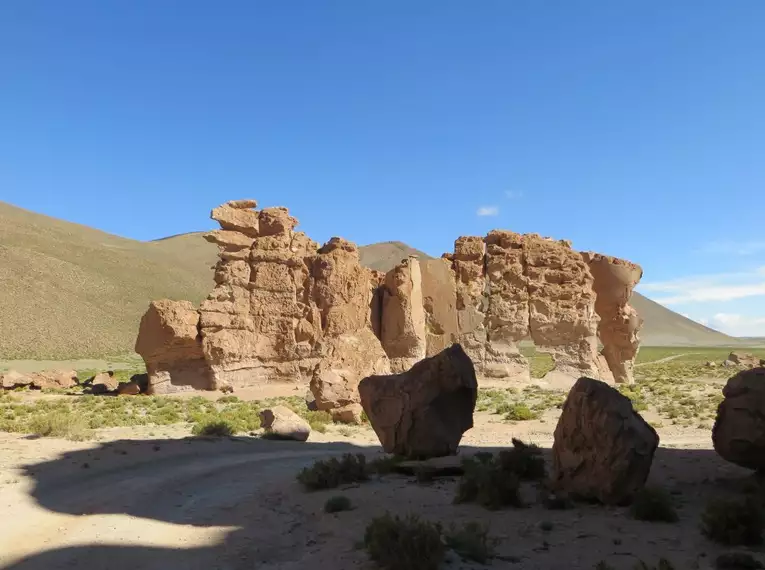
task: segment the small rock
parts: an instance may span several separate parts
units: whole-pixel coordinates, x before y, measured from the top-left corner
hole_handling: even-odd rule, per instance
[[[285,406],[276,406],[261,411],[259,415],[261,420],[261,424],[268,436],[280,439],[289,439],[299,441],[306,441],[310,434],[311,429],[308,423],[294,412]]]
[[[363,422],[362,418],[363,410],[361,404],[350,404],[346,406],[329,410],[329,412],[332,418],[333,422],[356,425],[361,425]]]
[[[113,371],[106,372],[97,374],[90,382],[91,386],[91,390],[93,394],[102,394],[115,391],[119,385],[118,379],[114,377]]]
[[[139,385],[133,381],[128,382],[124,382],[118,384],[117,390],[118,395],[138,395],[141,391]]]

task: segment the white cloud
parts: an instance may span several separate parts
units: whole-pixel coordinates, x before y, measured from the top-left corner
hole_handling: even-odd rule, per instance
[[[478,216],[497,216],[499,213],[499,208],[496,206],[483,206],[478,208],[477,213]]]
[[[690,303],[701,303],[719,301],[728,301],[750,297],[765,296],[765,267],[760,267],[751,271],[695,276],[682,278],[660,282],[651,282],[640,284],[638,290],[648,293],[653,300],[663,305],[676,305]],[[658,296],[650,295],[657,292]]]
[[[518,199],[522,197],[523,197],[523,192],[516,190],[508,190],[506,191],[505,192],[505,196],[509,199]]]
[[[717,313],[709,320],[709,326],[732,336],[765,336],[765,317],[749,317],[733,313]]]
[[[753,255],[759,253],[765,252],[765,241],[757,240],[738,242],[730,241],[722,241],[707,243],[696,252],[706,254],[714,254],[744,256]]]

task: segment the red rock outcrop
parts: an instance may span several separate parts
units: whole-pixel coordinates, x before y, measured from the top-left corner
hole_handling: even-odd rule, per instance
[[[273,381],[306,382],[312,379],[315,399],[338,417],[358,416],[358,398],[325,398],[324,387],[342,382],[343,390],[354,395],[361,377],[407,371],[413,364],[458,342],[473,362],[479,377],[498,379],[529,379],[529,364],[518,348],[525,338],[553,356],[555,367],[546,380],[570,384],[582,375],[628,383],[637,348],[640,319],[627,302],[642,272],[639,266],[615,258],[574,251],[569,242],[494,229],[486,237],[466,236],[456,239],[453,252],[438,259],[407,258],[385,274],[361,266],[356,245],[336,236],[321,247],[295,228],[298,222],[284,207],[255,210],[255,200],[235,200],[213,209],[211,216],[222,228],[204,236],[219,247],[213,290],[197,311],[190,303],[164,300],[152,303],[141,324],[136,349],[146,360],[151,393],[193,388],[226,390]],[[599,335],[604,347],[601,355],[597,352]]]
[[[257,212],[255,200],[237,200],[213,209],[211,217],[220,223],[222,229],[206,234],[205,238],[219,246],[219,260],[215,272],[215,287],[197,312],[189,303],[179,304],[169,301],[152,304],[141,324],[136,350],[146,360],[151,392],[163,392],[176,385],[225,390],[273,381],[298,382],[324,372],[340,374],[354,387],[364,375],[389,372],[388,358],[372,328],[371,306],[379,280],[372,271],[360,265],[357,246],[340,238],[333,238],[321,248],[301,232],[293,231],[298,221],[284,208],[267,208]]]
[[[200,315],[189,301],[174,301],[165,299],[152,302],[141,320],[135,349],[144,359],[149,377],[148,393],[169,393],[187,389],[210,390],[215,388],[210,369],[203,352],[201,338],[198,330]]]

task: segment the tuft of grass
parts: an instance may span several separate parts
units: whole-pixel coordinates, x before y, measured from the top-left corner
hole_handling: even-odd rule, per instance
[[[487,527],[477,522],[469,522],[459,528],[453,525],[450,527],[449,531],[444,534],[446,545],[450,548],[464,560],[474,561],[485,565],[490,559],[494,557],[497,540],[489,537]]]
[[[298,473],[297,480],[307,491],[335,488],[342,484],[348,484],[366,481],[368,477],[365,455],[360,454],[354,455],[349,453],[343,455],[339,461],[336,457],[317,461],[310,467],[305,468]]]
[[[763,527],[765,523],[761,506],[754,501],[742,500],[714,499],[708,503],[701,517],[701,528],[703,533],[713,541],[730,546],[743,545],[747,546],[761,544],[762,540]]]
[[[458,485],[454,503],[475,502],[491,510],[497,510],[508,506],[517,507],[523,507],[520,495],[520,481],[517,475],[511,472],[503,471],[496,460],[484,462],[467,459],[463,463],[465,471]]]
[[[373,519],[365,530],[364,545],[371,559],[385,570],[437,570],[444,559],[446,549],[441,537],[441,526],[422,520],[414,514],[403,518],[387,514]]]
[[[68,439],[74,441],[81,441],[86,439],[90,436],[90,432],[87,422],[81,417],[71,413],[63,411],[56,411],[46,415],[35,416],[30,420],[29,429],[31,433],[43,437],[55,437]]]
[[[539,412],[531,410],[526,404],[517,403],[509,406],[505,412],[504,419],[508,421],[526,421],[538,419],[540,415]]]
[[[352,504],[349,498],[345,496],[341,495],[337,495],[329,498],[325,503],[324,508],[325,513],[334,513],[351,510]]]
[[[403,457],[394,455],[389,455],[391,456],[382,457],[375,459],[368,464],[369,472],[378,474],[379,475],[387,475],[394,472],[396,465],[407,459]]]
[[[192,434],[199,436],[228,437],[234,435],[236,428],[230,422],[223,420],[212,420],[195,424],[192,430]]]
[[[721,554],[716,558],[715,565],[718,570],[757,570],[765,567],[761,562],[754,558],[751,554],[743,552],[730,552]]]
[[[677,522],[678,518],[671,495],[665,490],[659,487],[644,487],[635,496],[631,508],[631,513],[634,519],[652,522]]]
[[[540,448],[533,444],[527,444],[516,438],[512,438],[513,449],[508,450],[504,450],[500,452],[496,459],[499,466],[502,471],[515,474],[521,481],[536,481],[544,479],[546,475],[546,464]]]
[[[635,566],[635,570],[675,570],[675,566],[666,558],[660,558],[656,566],[650,566],[642,560],[638,561]]]

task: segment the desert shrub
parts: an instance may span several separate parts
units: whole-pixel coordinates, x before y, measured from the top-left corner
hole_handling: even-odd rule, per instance
[[[512,438],[513,449],[500,451],[496,461],[497,461],[501,470],[506,472],[515,474],[520,480],[543,480],[546,474],[546,464],[540,448],[532,444],[527,444],[515,438]]]
[[[224,395],[217,399],[217,403],[222,404],[233,403],[238,402],[240,401],[238,397],[234,395]]]
[[[489,509],[494,510],[508,506],[519,507],[523,506],[519,493],[520,481],[516,474],[509,472],[503,471],[496,460],[485,462],[470,460],[464,460],[463,464],[465,471],[458,485],[455,503],[475,502]]]
[[[439,525],[421,520],[415,514],[403,518],[386,514],[372,520],[365,532],[364,545],[371,559],[387,570],[437,570],[444,559],[445,547],[441,538],[441,529]]]
[[[670,494],[662,488],[658,487],[644,487],[635,496],[631,508],[631,513],[634,518],[640,520],[654,522],[676,522],[678,517]]]
[[[415,476],[417,483],[422,484],[426,484],[431,483],[435,480],[436,476],[436,470],[430,467],[424,466],[420,466],[415,471]]]
[[[214,420],[205,421],[195,424],[192,429],[192,434],[199,436],[222,437],[232,436],[236,430],[234,425],[228,421],[220,419],[212,419]]]
[[[541,415],[537,412],[530,409],[526,404],[516,403],[507,406],[504,419],[508,421],[525,421],[537,419]]]
[[[349,498],[345,496],[341,495],[337,495],[329,498],[325,503],[324,508],[325,513],[335,513],[352,509],[352,504]]]
[[[28,426],[28,431],[33,434],[45,437],[54,437],[65,438],[74,441],[81,441],[88,438],[90,434],[89,425],[86,419],[80,415],[71,412],[67,410],[52,411],[44,415],[37,415],[30,418]]]
[[[332,424],[332,419],[330,414],[325,411],[314,411],[302,410],[299,413],[309,424],[312,430],[321,433],[326,433],[328,425]]]
[[[743,552],[731,552],[721,554],[716,558],[715,567],[719,570],[757,570],[765,567],[761,562],[754,558],[751,554]]]
[[[310,467],[305,468],[298,473],[297,480],[309,491],[334,488],[342,484],[346,484],[365,481],[368,477],[365,457],[361,454],[344,454],[339,460],[335,457],[317,461]]]
[[[660,558],[658,562],[657,566],[651,566],[642,560],[638,561],[635,566],[635,570],[675,570],[674,566],[668,559],[664,558]]]
[[[702,514],[701,521],[702,532],[713,541],[727,545],[753,545],[762,543],[763,526],[765,522],[761,506],[755,502],[751,501],[717,499],[709,502]]]
[[[489,537],[487,527],[477,522],[469,522],[460,528],[453,526],[446,532],[444,537],[447,546],[450,548],[463,559],[477,562],[483,564],[487,563],[494,555],[494,550],[497,541]]]
[[[405,460],[405,458],[400,456],[392,455],[390,456],[382,457],[375,459],[368,464],[368,471],[380,475],[386,475],[393,472],[398,464]]]

